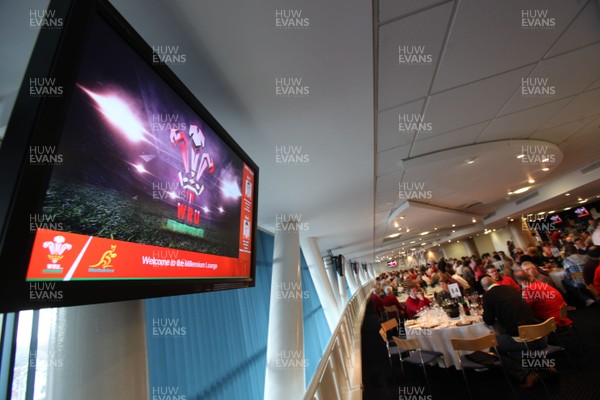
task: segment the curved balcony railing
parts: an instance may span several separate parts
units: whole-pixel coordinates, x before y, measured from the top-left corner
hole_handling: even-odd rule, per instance
[[[361,328],[364,315],[364,311],[371,291],[374,285],[374,281],[370,281],[358,289],[348,303],[333,334],[309,385],[305,393],[304,400],[333,400],[362,399],[362,394]]]

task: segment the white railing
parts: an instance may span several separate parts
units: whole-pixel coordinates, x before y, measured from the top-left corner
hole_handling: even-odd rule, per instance
[[[369,282],[360,287],[347,304],[345,309],[325,351],[304,396],[304,400],[333,400],[362,399],[362,369],[361,346],[361,330],[365,307],[374,284],[374,280]]]

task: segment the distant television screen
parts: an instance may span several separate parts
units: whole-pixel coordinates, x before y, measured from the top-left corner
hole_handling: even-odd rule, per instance
[[[3,230],[3,240],[0,259],[3,271],[2,303],[5,310],[91,303],[254,286],[254,272],[258,168],[221,126],[115,10],[105,1],[76,1],[64,22],[64,31],[53,47],[48,45],[42,31],[32,59],[54,52],[55,63],[49,77],[38,82],[44,86],[62,76],[60,99],[43,91],[33,110],[31,96],[17,100],[15,111],[37,116],[29,132],[25,132],[17,117],[11,119],[2,151],[5,158],[11,150],[23,151],[12,138],[25,133],[31,138],[24,151],[25,156],[18,169],[22,172],[20,183],[10,190],[12,207]],[[29,239],[23,243],[17,241],[19,229]],[[70,46],[78,52],[68,54],[61,48]],[[31,79],[27,75],[23,85],[31,89]]]
[[[555,214],[551,216],[550,219],[554,224],[558,224],[563,222],[559,214]]]
[[[589,211],[584,207],[579,207],[574,210],[574,213],[580,218],[586,217],[590,215]]]
[[[397,260],[392,260],[387,262],[387,266],[391,268],[391,267],[395,267],[399,265],[398,264]]]

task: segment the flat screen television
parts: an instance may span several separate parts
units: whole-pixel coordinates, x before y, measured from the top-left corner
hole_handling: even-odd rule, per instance
[[[100,0],[53,1],[37,25],[41,29],[0,150],[1,185],[0,224],[0,312],[108,302],[254,286],[258,167],[248,156],[152,49],[107,1]]]

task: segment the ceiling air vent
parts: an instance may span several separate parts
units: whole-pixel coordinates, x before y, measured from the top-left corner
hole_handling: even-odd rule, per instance
[[[492,212],[490,213],[483,217],[485,218],[482,219],[486,220],[490,218],[491,218],[496,215],[496,212]]]
[[[585,167],[586,168],[581,169],[580,172],[585,175],[586,174],[596,169],[600,168],[600,161],[595,162],[595,163]]]
[[[469,203],[463,204],[458,206],[459,210],[460,209],[466,210],[475,206],[481,205],[483,203],[478,201],[479,202]]]
[[[532,193],[515,201],[515,205],[516,203],[517,205],[525,202],[539,195],[540,194],[536,191]]]

